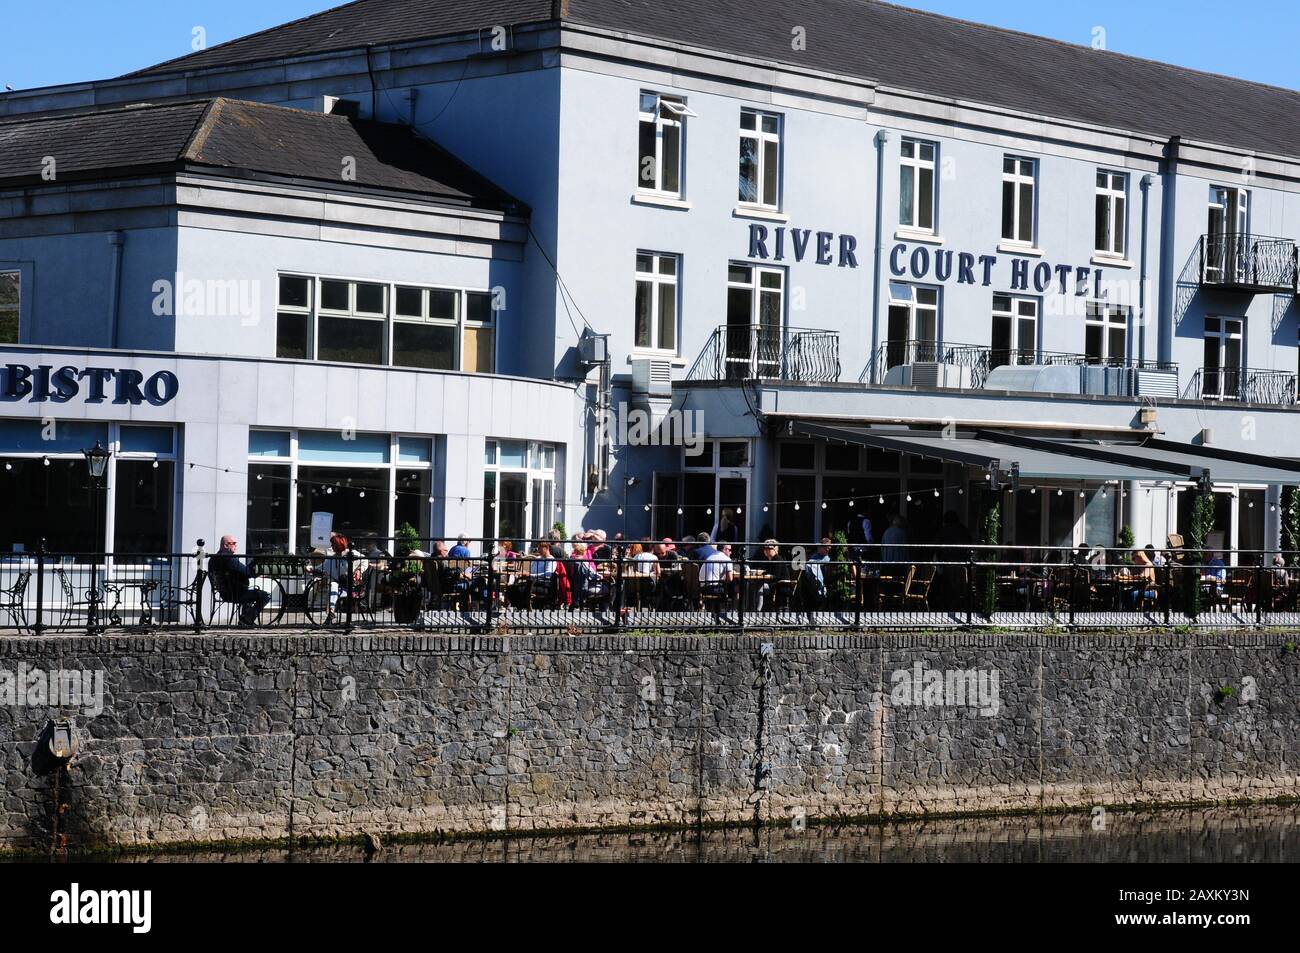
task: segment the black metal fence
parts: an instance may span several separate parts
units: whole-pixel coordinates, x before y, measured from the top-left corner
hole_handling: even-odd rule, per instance
[[[837,331],[769,326],[724,325],[716,329],[688,372],[687,379],[695,381],[737,381],[753,379],[775,379],[800,382],[833,382],[838,380],[841,372]]]
[[[288,628],[350,631],[391,626],[457,632],[502,630],[613,631],[1030,627],[1151,628],[1202,625],[1300,625],[1300,553],[1255,551],[1230,554],[1227,561],[1179,549],[1148,555],[1120,550],[858,544],[819,545],[718,544],[530,541],[517,552],[480,539],[450,549],[435,541],[370,541],[360,548],[303,555],[208,553],[97,556],[39,551],[0,557],[0,627],[27,633]]]
[[[1297,244],[1291,239],[1242,233],[1212,233],[1201,236],[1199,244],[1201,282],[1205,285],[1252,290],[1295,293],[1297,289]]]

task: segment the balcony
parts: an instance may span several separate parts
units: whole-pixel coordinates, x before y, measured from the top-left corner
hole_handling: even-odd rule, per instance
[[[1178,369],[1175,363],[1133,360],[1098,360],[1082,354],[964,344],[950,344],[913,340],[888,342],[878,348],[859,379],[863,383],[966,390],[1032,391],[1132,397],[1139,396],[1178,397]]]
[[[818,329],[779,328],[722,325],[715,330],[687,375],[687,381],[739,381],[751,379],[768,379],[795,382],[833,382],[839,380],[840,368],[837,333]]]
[[[1253,294],[1258,293],[1297,294],[1297,244],[1290,239],[1252,235],[1244,233],[1205,234],[1200,238],[1198,251],[1201,287]]]
[[[1239,402],[1280,406],[1289,406],[1297,403],[1297,375],[1290,372],[1266,369],[1234,368],[1200,369],[1194,374],[1182,396],[1189,399]]]

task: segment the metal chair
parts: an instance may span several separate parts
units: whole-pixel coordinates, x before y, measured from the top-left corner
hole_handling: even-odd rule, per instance
[[[31,570],[23,570],[17,574],[14,584],[6,590],[0,590],[0,611],[10,617],[18,630],[25,630],[28,626],[26,615],[25,595],[27,587],[32,575]]]

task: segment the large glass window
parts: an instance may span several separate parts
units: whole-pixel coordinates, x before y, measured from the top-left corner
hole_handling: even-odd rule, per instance
[[[678,283],[679,259],[676,255],[647,252],[638,252],[636,258],[635,332],[635,347],[676,353],[677,339]]]
[[[1205,320],[1203,376],[1201,391],[1201,397],[1211,399],[1235,399],[1241,396],[1243,320],[1207,316]]]
[[[1003,194],[1002,201],[1002,238],[1007,241],[1028,245],[1034,244],[1036,160],[1005,155],[1002,179]]]
[[[900,226],[933,233],[935,226],[935,176],[937,144],[930,142],[903,138],[900,153],[900,201],[899,222]]]
[[[1209,190],[1207,232],[1204,266],[1207,280],[1219,282],[1232,278],[1241,279],[1250,263],[1240,252],[1245,247],[1240,236],[1249,232],[1249,192],[1245,189],[1211,186]]]
[[[1122,258],[1125,254],[1126,242],[1127,177],[1122,173],[1099,170],[1096,178],[1095,249],[1098,253]]]
[[[680,197],[682,189],[682,162],[685,118],[693,114],[682,99],[651,92],[641,92],[640,98],[637,188]]]
[[[938,340],[938,288],[896,283],[890,284],[886,355],[886,368],[913,363],[937,360]]]
[[[330,532],[342,532],[363,553],[373,546],[390,551],[392,538],[403,523],[409,523],[424,538],[429,534],[432,441],[430,437],[366,433],[346,434],[330,431],[249,431],[248,547],[249,552],[304,552],[323,546]]]
[[[1033,364],[1037,359],[1038,299],[1001,294],[995,294],[993,300],[992,331],[990,361],[990,368],[1011,364]]]
[[[739,150],[739,183],[738,198],[741,203],[773,209],[780,208],[780,172],[782,116],[744,108],[741,112]]]
[[[317,330],[316,352],[318,360],[366,364],[383,364],[384,360],[386,286],[322,279]]]
[[[0,344],[19,343],[20,294],[20,275],[16,272],[0,272]]]
[[[514,440],[489,440],[485,442],[484,479],[484,533],[497,539],[505,539],[518,544],[527,540],[545,537],[556,523],[562,521],[555,485],[556,451],[553,445]]]
[[[1128,314],[1127,309],[1115,306],[1106,306],[1096,302],[1088,302],[1085,326],[1085,352],[1088,362],[1095,364],[1123,365],[1127,358]]]
[[[43,539],[49,552],[87,555],[102,551],[113,554],[171,553],[175,478],[175,441],[172,427],[48,420],[13,419],[0,422],[0,499],[4,499],[4,518],[0,520],[0,551],[34,551]],[[96,507],[83,451],[98,442],[113,452]],[[111,540],[106,535],[108,525],[114,526]],[[98,526],[93,525],[97,510]]]
[[[727,292],[727,328],[724,352],[728,379],[743,379],[779,376],[781,357],[781,338],[784,314],[784,269],[765,268],[743,263],[733,263],[729,266]]]

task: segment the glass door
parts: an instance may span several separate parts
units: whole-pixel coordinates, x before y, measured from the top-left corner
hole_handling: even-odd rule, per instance
[[[1242,370],[1242,320],[1236,319],[1206,317],[1205,324],[1202,399],[1238,399],[1240,395],[1240,386]]]

